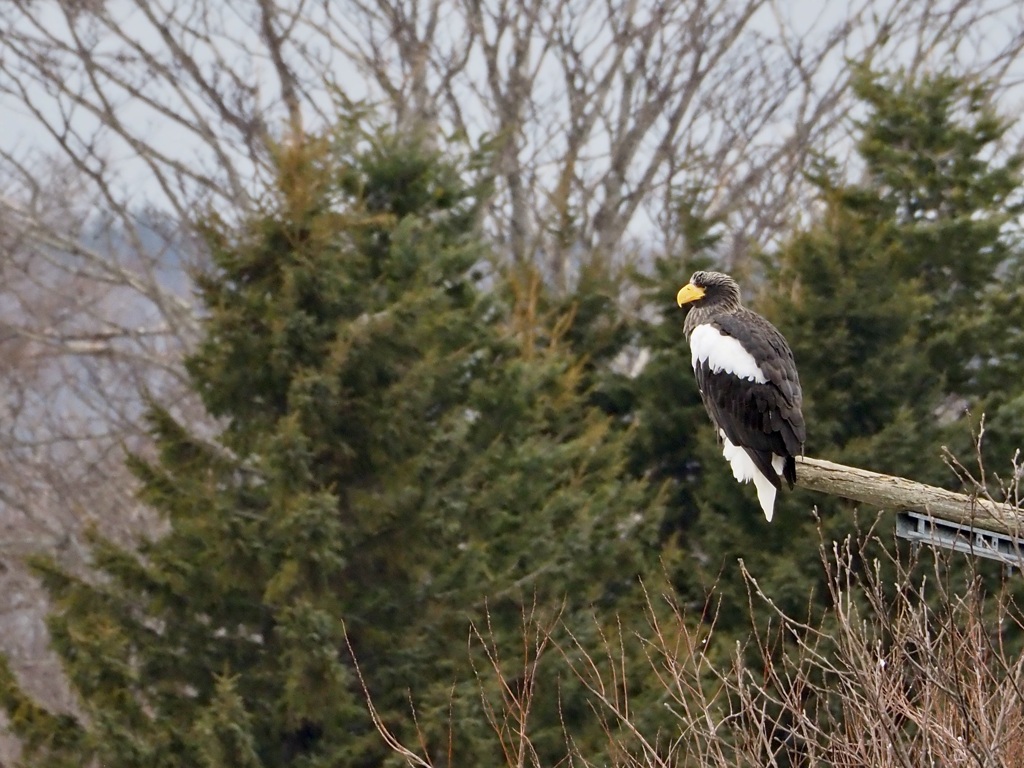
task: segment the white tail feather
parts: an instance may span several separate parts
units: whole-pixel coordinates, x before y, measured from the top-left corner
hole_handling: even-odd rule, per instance
[[[729,463],[736,480],[742,483],[753,481],[756,489],[759,502],[768,522],[772,521],[777,490],[774,484],[760,472],[749,455],[743,448],[736,446],[725,436],[724,431],[720,430],[720,435],[723,441],[723,455]],[[783,456],[773,455],[772,460],[772,465],[778,475],[782,475],[785,460]]]

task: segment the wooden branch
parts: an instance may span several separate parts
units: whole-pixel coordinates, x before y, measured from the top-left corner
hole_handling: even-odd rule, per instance
[[[1024,529],[1024,509],[931,486],[898,477],[881,474],[817,459],[797,457],[797,486],[807,489],[864,503],[878,508],[896,511],[909,510],[965,525],[974,526],[1018,536]]]

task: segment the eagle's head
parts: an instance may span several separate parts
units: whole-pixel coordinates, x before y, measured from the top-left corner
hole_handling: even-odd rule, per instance
[[[740,306],[740,290],[738,284],[729,276],[723,273],[707,271],[697,271],[692,276],[689,282],[680,289],[677,294],[677,302],[680,307],[686,304],[691,304],[697,307],[705,307],[713,305],[730,306]]]

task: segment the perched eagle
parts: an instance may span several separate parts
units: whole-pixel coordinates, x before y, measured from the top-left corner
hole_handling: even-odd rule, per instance
[[[691,306],[683,327],[691,350],[691,361],[703,402],[723,444],[723,453],[739,482],[754,481],[760,504],[768,521],[772,521],[776,492],[781,487],[780,476],[792,487],[796,477],[795,456],[802,454],[806,433],[801,407],[802,393],[792,353],[782,334],[767,320],[742,306],[738,284],[729,275],[698,270],[677,294],[677,304]]]

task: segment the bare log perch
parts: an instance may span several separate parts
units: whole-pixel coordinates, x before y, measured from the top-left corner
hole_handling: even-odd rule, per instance
[[[954,492],[901,478],[816,459],[797,457],[797,486],[894,511],[914,511],[967,526],[976,526],[1017,536],[1024,530],[1024,510],[1007,503],[995,503],[990,500]]]

